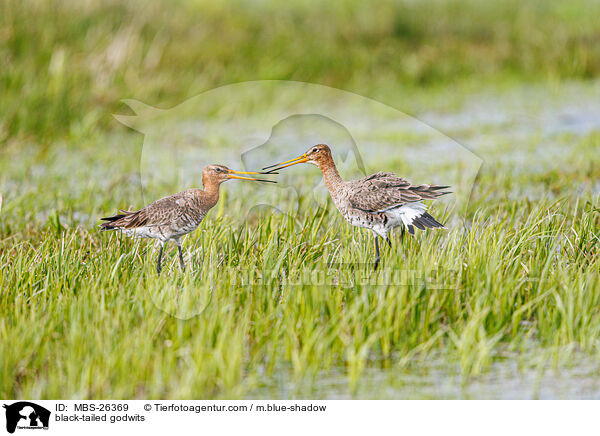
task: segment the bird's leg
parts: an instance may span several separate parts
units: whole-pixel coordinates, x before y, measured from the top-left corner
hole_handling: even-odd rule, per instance
[[[182,252],[182,247],[180,246],[178,246],[178,250],[180,265],[182,272],[185,272],[185,264]]]
[[[392,248],[392,244],[390,239],[389,236],[386,236],[386,241],[388,244],[390,248]]]
[[[379,236],[375,235],[375,246],[376,254],[375,261],[374,270],[377,270],[378,267],[380,262],[380,255],[379,248],[378,237]]]
[[[161,271],[161,266],[162,256],[163,252],[164,242],[160,241],[160,245],[158,257],[157,262],[156,270],[158,275],[160,275]]]
[[[185,264],[182,252],[182,247],[179,239],[177,239],[176,242],[178,247],[178,251],[179,261],[182,272],[185,272]]]

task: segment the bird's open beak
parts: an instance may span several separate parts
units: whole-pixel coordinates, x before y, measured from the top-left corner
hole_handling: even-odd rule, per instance
[[[283,162],[262,168],[265,170],[271,168],[266,174],[273,174],[274,171],[291,166],[302,163],[305,163],[309,161],[309,158],[304,154],[296,158]],[[277,167],[275,168],[272,167]]]
[[[272,183],[276,183],[278,182],[272,180],[262,179],[249,177],[245,177],[234,175],[237,174],[267,174],[271,175],[272,174],[277,174],[270,171],[268,172],[254,172],[250,171],[246,172],[241,171],[229,170],[228,175],[227,173],[228,178],[233,179],[239,179],[256,181]]]

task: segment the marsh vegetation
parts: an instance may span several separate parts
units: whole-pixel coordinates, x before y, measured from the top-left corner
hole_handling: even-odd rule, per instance
[[[4,2],[0,8],[0,189],[3,199],[0,215],[0,397],[12,398],[171,398],[318,397],[322,398],[547,397],[599,397],[600,358],[600,116],[600,88],[595,78],[600,70],[598,2],[517,1],[430,1],[426,2],[383,2],[378,9],[356,1],[342,2],[333,10],[312,2],[234,2],[223,5],[200,1],[164,2]],[[192,269],[180,275],[172,246],[161,278],[155,275],[153,245],[97,231],[97,218],[129,206],[140,207],[155,193],[142,191],[139,168],[144,136],[117,123],[110,113],[130,113],[119,99],[133,97],[166,108],[217,85],[261,78],[315,82],[366,95],[414,115],[470,149],[484,161],[464,211],[445,232],[432,232],[413,238],[395,234],[393,248],[383,250],[382,269],[372,272],[372,237],[344,223],[330,202],[316,208],[302,189],[295,216],[260,212],[241,215],[253,187],[226,184],[222,201],[185,243]],[[387,132],[373,141],[363,155],[367,169],[404,173],[427,157],[419,153],[420,137]],[[160,303],[165,296],[179,295],[183,316],[172,316]],[[349,277],[351,282],[292,279],[315,271],[327,277]],[[320,177],[316,171],[292,175],[300,186]],[[409,271],[400,284],[386,280],[386,271]],[[398,143],[414,145],[414,153],[393,154]],[[260,273],[260,281],[241,280],[249,272]],[[513,386],[509,393],[499,393],[498,385]],[[565,390],[548,388],[558,379]]]

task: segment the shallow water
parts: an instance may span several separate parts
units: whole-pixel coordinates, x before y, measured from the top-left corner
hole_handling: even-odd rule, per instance
[[[416,114],[418,118],[451,137],[468,148],[484,160],[484,165],[510,165],[513,170],[528,172],[539,172],[553,168],[572,153],[578,139],[600,132],[600,82],[577,82],[565,84],[555,88],[540,86],[521,86],[503,92],[498,90],[471,96],[459,109],[451,112],[434,110]]]
[[[421,362],[414,368],[401,370],[372,368],[365,370],[354,390],[350,389],[348,380],[340,370],[321,374],[314,382],[295,383],[283,375],[271,382],[270,386],[259,390],[258,395],[283,399],[300,398],[337,399],[546,399],[600,399],[600,362],[583,355],[571,357],[572,361],[568,364],[553,366],[550,360],[540,361],[535,357],[536,344],[531,344],[532,354],[528,357],[515,355],[493,361],[488,369],[477,376],[463,377],[458,365],[450,364],[442,358],[432,362]],[[255,390],[250,396],[258,394]]]

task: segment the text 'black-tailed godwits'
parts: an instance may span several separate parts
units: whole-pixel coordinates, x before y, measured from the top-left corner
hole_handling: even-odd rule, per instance
[[[329,147],[323,143],[315,146],[299,157],[263,168],[265,170],[275,171],[301,163],[309,163],[318,166],[322,173],[328,190],[338,210],[351,225],[369,229],[374,233],[376,254],[375,263],[375,270],[380,260],[378,236],[384,238],[391,247],[391,242],[388,236],[389,231],[395,227],[403,225],[414,235],[414,227],[424,230],[428,228],[446,228],[426,212],[427,207],[422,200],[432,200],[449,192],[443,190],[449,186],[427,185],[414,185],[390,172],[379,172],[360,180],[344,181],[339,175]]]
[[[178,247],[179,261],[183,272],[185,268],[180,238],[195,230],[200,224],[210,209],[218,202],[220,184],[229,179],[240,179],[274,183],[276,181],[239,176],[239,174],[266,174],[259,172],[245,172],[232,170],[222,165],[209,165],[204,168],[202,174],[202,181],[204,189],[189,189],[157,200],[143,208],[136,211],[128,211],[120,210],[121,213],[100,219],[107,222],[100,224],[101,230],[119,230],[132,237],[157,239],[160,246],[156,269],[159,275],[161,271],[161,263],[164,244],[170,240],[175,241]]]

